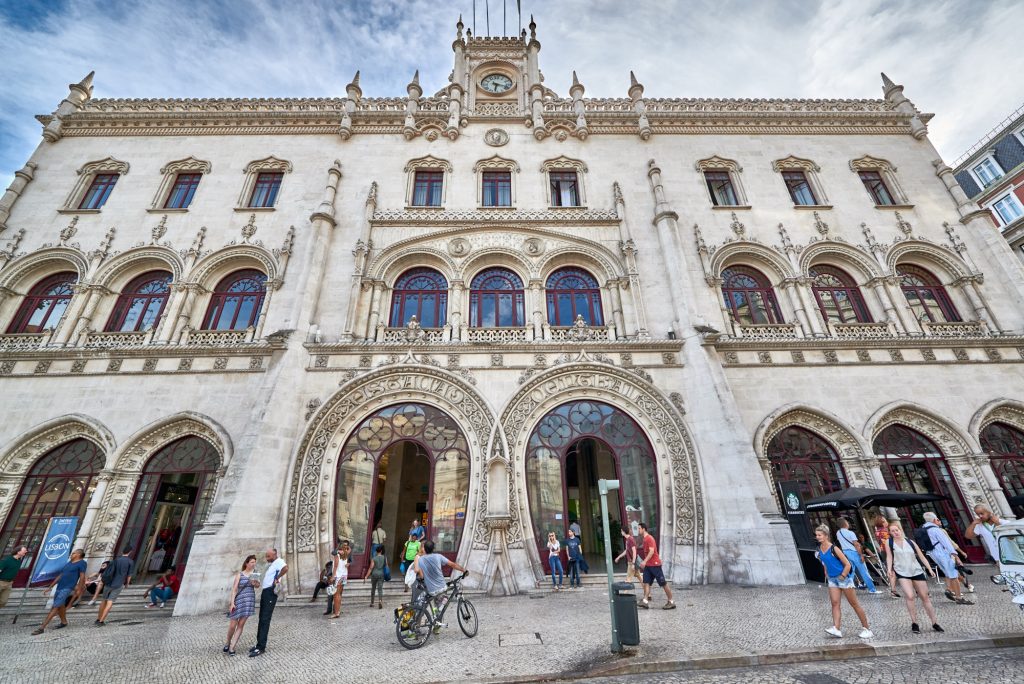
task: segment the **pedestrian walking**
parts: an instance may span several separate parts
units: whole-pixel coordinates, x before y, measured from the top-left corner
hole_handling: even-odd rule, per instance
[[[850,529],[850,522],[844,517],[838,517],[837,522],[839,527],[836,534],[840,548],[851,564],[870,594],[878,594],[864,561],[863,547],[854,531]]]
[[[548,537],[547,547],[549,555],[548,560],[549,568],[551,572],[553,591],[561,591],[563,580],[563,568],[560,555],[561,549],[561,545],[554,532],[549,532]],[[557,584],[556,581],[556,572],[557,574]]]
[[[572,519],[570,523],[569,528],[577,538],[581,538],[581,527],[577,519]]]
[[[101,596],[101,602],[97,618],[94,624],[98,626],[104,626],[107,618],[115,602],[125,586],[130,585],[134,571],[134,562],[131,558],[132,548],[127,548],[122,551],[122,555],[112,561],[102,576],[103,586]]]
[[[883,548],[888,544],[889,534],[889,521],[882,513],[878,513],[873,520],[873,526],[878,548]],[[891,598],[900,598],[901,596],[896,590],[896,586],[890,583],[889,588]],[[887,577],[884,580],[889,581]]]
[[[658,553],[656,540],[648,531],[647,524],[642,522],[639,525],[641,536],[640,557],[639,564],[643,574],[643,583],[644,595],[639,605],[645,609],[649,609],[652,586],[656,581],[666,594],[667,601],[662,609],[668,610],[677,608],[673,598],[672,590],[668,585],[663,573],[662,562]]]
[[[281,586],[281,581],[288,571],[288,567],[284,559],[280,557],[276,548],[269,548],[264,555],[268,566],[262,578],[260,598],[260,607],[256,645],[249,650],[249,657],[256,657],[262,655],[267,649],[267,644],[271,622]]]
[[[21,567],[24,558],[28,552],[27,546],[20,546],[15,548],[14,552],[0,560],[0,609],[2,609],[8,602],[13,584]]]
[[[376,545],[374,554],[368,567],[364,582],[368,577],[371,581],[370,608],[374,603],[374,595],[377,594],[378,598],[378,608],[382,610],[383,589],[385,578],[385,569],[387,565],[387,560],[384,550],[383,545]]]
[[[965,532],[968,539],[980,539],[990,559],[998,565],[999,554],[995,537],[993,533],[994,528],[1006,522],[986,506],[980,504],[974,507],[975,517],[967,526]]]
[[[371,535],[371,543],[376,546],[383,548],[387,540],[387,535],[380,521],[378,521]]]
[[[624,551],[616,557],[613,562],[618,562],[625,557],[627,564],[626,582],[634,583],[639,577],[637,565],[637,547],[636,542],[633,536],[627,528],[622,528],[621,531],[624,541]]]
[[[422,542],[425,537],[425,529],[419,518],[414,518],[411,522],[410,530],[409,534],[418,542]],[[415,553],[413,557],[415,558]]]
[[[53,604],[40,627],[33,631],[33,635],[43,634],[47,626],[55,616],[59,616],[60,624],[54,629],[61,629],[68,626],[66,614],[67,605],[73,595],[80,594],[84,589],[87,567],[82,549],[77,549],[71,552],[68,562],[49,586],[43,588],[45,592],[56,586]]]
[[[859,619],[863,628],[858,637],[864,639],[872,638],[873,634],[869,628],[867,617],[857,599],[852,576],[853,567],[842,551],[830,542],[830,528],[826,525],[819,525],[814,532],[818,545],[815,557],[821,562],[825,570],[833,620],[833,626],[824,630],[830,635],[837,638],[842,638],[841,625],[841,597],[845,597]]]
[[[406,573],[413,563],[421,549],[421,543],[414,530],[410,530],[409,538],[404,544],[401,559],[400,568],[400,572]],[[409,590],[408,585],[404,591]]]
[[[229,622],[226,642],[223,648],[223,652],[231,656],[236,655],[236,645],[242,634],[247,619],[255,613],[255,605],[256,601],[255,588],[259,582],[258,576],[254,573],[257,561],[256,556],[251,554],[245,558],[239,572],[234,575],[232,582],[231,597],[228,614]]]
[[[333,580],[333,561],[328,561],[321,572],[317,585],[315,587],[310,603],[312,603],[316,601],[320,591],[325,589]],[[326,616],[329,613],[325,612]]]
[[[333,614],[330,619],[336,619],[340,617],[343,592],[348,580],[349,557],[351,549],[348,541],[342,541],[333,559],[334,565],[334,576],[333,585],[335,590],[333,594]]]
[[[960,605],[974,605],[971,601],[962,596],[960,577],[954,558],[957,553],[952,541],[946,532],[941,526],[941,521],[934,512],[926,512],[923,517],[926,523],[915,532],[915,540],[920,547],[942,572],[945,578],[946,589],[945,594],[948,599]]]
[[[87,576],[84,590],[81,595],[74,597],[69,608],[77,608],[81,605],[81,601],[84,600],[86,595],[92,595],[87,605],[91,606],[95,604],[102,589],[103,584],[102,579],[102,575],[109,566],[110,561],[103,561],[97,571]]]
[[[926,572],[928,576],[935,577],[935,572],[924,553],[914,541],[906,538],[899,524],[890,524],[890,535],[888,546],[882,548],[886,556],[886,565],[888,574],[893,584],[898,584],[903,594],[904,601],[912,621],[911,631],[920,634],[916,606],[915,595],[920,598],[923,607],[932,624],[933,631],[940,632],[944,631],[937,623],[935,611],[929,593]]]
[[[578,588],[581,586],[580,575],[580,566],[583,558],[581,542],[570,526],[565,543],[567,554],[569,584],[570,588]]]
[[[180,586],[180,582],[173,568],[167,569],[147,591],[150,598],[150,602],[145,608],[152,608],[156,607],[163,608],[166,602],[172,598],[178,593]]]

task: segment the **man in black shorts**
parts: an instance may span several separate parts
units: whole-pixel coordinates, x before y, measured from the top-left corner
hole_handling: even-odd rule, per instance
[[[658,554],[656,540],[649,534],[646,523],[639,523],[642,540],[640,556],[640,566],[643,571],[643,581],[644,597],[638,605],[642,608],[649,608],[651,587],[656,581],[666,594],[667,601],[662,609],[668,610],[675,609],[676,605],[673,600],[672,590],[668,585],[663,573],[662,562]]]

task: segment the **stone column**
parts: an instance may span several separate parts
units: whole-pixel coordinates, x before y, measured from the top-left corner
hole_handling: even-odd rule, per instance
[[[172,327],[171,334],[168,339],[172,341],[177,340],[184,328],[189,325],[192,318],[192,311],[194,307],[197,296],[204,291],[202,287],[195,283],[183,283],[182,286],[186,291],[184,301],[178,313],[177,319]]]
[[[74,283],[73,288],[75,293],[68,308],[58,324],[52,338],[51,344],[55,346],[66,346],[77,325],[87,301],[93,298],[92,291],[92,286],[84,283]]]
[[[894,308],[897,314],[898,319],[906,333],[912,335],[918,335],[923,334],[923,329],[920,323],[913,314],[908,304],[906,304],[906,299],[899,287],[899,278],[895,275],[889,275],[882,279],[883,284],[882,286],[890,302],[894,303]],[[899,301],[899,305],[895,304]]]
[[[873,480],[875,488],[884,489],[888,489],[881,467],[881,462],[878,458],[864,458],[862,462],[863,466],[868,470],[871,479]]]
[[[323,288],[324,277],[330,252],[333,230],[336,226],[335,213],[335,201],[342,174],[340,161],[336,160],[328,170],[328,178],[322,200],[316,211],[309,217],[312,227],[313,253],[309,263],[305,285],[302,291],[309,298],[308,307],[308,317],[303,322],[307,324],[308,335],[307,339],[312,339],[313,334],[319,329],[321,295]]]
[[[189,287],[188,283],[175,282],[170,284],[171,295],[157,328],[156,343],[161,344],[166,344],[172,339],[178,318],[188,296]]]
[[[623,306],[621,292],[621,288],[628,286],[628,282],[623,279],[616,279],[609,282],[606,288],[611,300],[612,310],[612,317],[618,332],[617,337],[622,338],[629,337],[624,322]]]
[[[815,318],[816,314],[809,314],[805,307],[803,299],[800,295],[800,282],[798,278],[788,278],[782,281],[781,286],[786,293],[787,297],[800,325],[804,331],[805,335],[809,334],[815,337],[822,337],[824,334],[821,323]]]
[[[465,303],[465,288],[464,281],[460,280],[453,280],[450,285],[451,289],[449,304],[451,312],[449,318],[452,330],[452,341],[458,341],[463,339],[463,329],[464,327],[463,314]]]
[[[3,195],[0,199],[0,231],[5,229],[7,220],[15,203],[26,187],[33,179],[35,171],[38,167],[36,163],[29,161],[19,170],[15,172],[15,177]]]
[[[384,285],[383,281],[374,281],[371,295],[370,310],[367,327],[367,334],[366,339],[375,339],[377,327],[380,320],[380,312],[381,302],[384,292]]]
[[[538,340],[543,339],[543,325],[546,320],[543,303],[544,302],[543,283],[540,279],[535,279],[530,281],[528,288],[529,294],[527,304],[528,310],[532,311],[531,315],[532,325],[530,326],[532,330],[533,339]]]
[[[967,298],[974,313],[976,319],[984,322],[991,331],[1002,332],[999,325],[985,304],[980,295],[980,291],[977,286],[977,276],[967,276],[958,280],[955,284],[958,285]]]
[[[994,510],[998,510],[1001,516],[1015,517],[999,481],[991,465],[990,454],[982,452],[972,455],[975,464],[982,477],[984,486],[987,491],[989,499],[995,504]]]
[[[866,283],[872,288],[875,295],[886,314],[888,322],[893,325],[898,333],[906,333],[907,331],[885,285],[884,278],[875,278]]]
[[[103,294],[109,294],[109,291],[99,286],[86,286],[82,289],[84,299],[84,303],[82,313],[73,327],[73,331],[69,334],[68,341],[69,345],[77,345],[81,339],[82,335],[90,328],[90,324]]]
[[[88,548],[95,520],[100,513],[102,505],[108,486],[113,478],[113,474],[110,470],[104,469],[97,476],[97,485],[91,497],[79,529],[75,543],[75,548]]]

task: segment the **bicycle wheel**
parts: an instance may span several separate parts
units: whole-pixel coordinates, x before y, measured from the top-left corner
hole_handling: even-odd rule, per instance
[[[431,635],[431,620],[424,606],[407,608],[396,622],[396,635],[400,644],[410,650],[422,647],[429,639]]]
[[[472,603],[464,598],[460,598],[457,607],[457,617],[460,628],[467,637],[472,638],[477,635],[479,624],[476,610]]]

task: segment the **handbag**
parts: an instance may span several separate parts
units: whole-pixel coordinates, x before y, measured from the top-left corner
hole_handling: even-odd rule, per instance
[[[406,570],[406,561],[403,560],[400,564],[400,572],[401,574],[405,574]]]
[[[390,582],[392,578],[390,568],[388,563],[385,558],[385,562],[383,570],[383,578],[385,582]]]
[[[325,591],[328,596],[333,596],[337,593],[337,588],[336,584],[332,583],[326,587]]]

